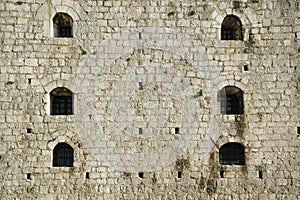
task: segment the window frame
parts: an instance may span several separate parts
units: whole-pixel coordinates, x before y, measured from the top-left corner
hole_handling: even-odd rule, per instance
[[[74,115],[74,95],[72,91],[64,87],[57,87],[50,92],[50,115]]]
[[[221,40],[225,41],[232,40],[239,41],[243,41],[243,26],[241,21],[240,18],[235,15],[227,15],[223,20],[221,24]],[[235,26],[231,24],[231,26],[228,24],[233,23],[239,24]]]
[[[231,142],[223,145],[219,148],[219,164],[224,165],[244,165],[246,164],[245,157],[245,148],[242,144],[235,142]]]
[[[74,36],[73,29],[74,31],[74,21],[72,17],[67,13],[61,12],[59,12],[55,14],[52,19],[53,29],[53,37],[60,38],[73,38]],[[66,30],[68,31],[63,31]]]
[[[53,152],[53,161],[52,166],[55,167],[74,167],[74,151],[73,147],[68,144],[64,142],[60,143],[59,143],[54,147]]]
[[[244,91],[239,88],[235,86],[224,86],[219,92],[220,112],[221,114],[226,115],[240,115],[244,114]]]

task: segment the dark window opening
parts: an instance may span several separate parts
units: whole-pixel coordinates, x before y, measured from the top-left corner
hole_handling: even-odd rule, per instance
[[[220,172],[220,178],[224,178],[224,175],[225,173],[222,169]]]
[[[245,153],[244,148],[241,144],[237,143],[228,143],[221,146],[221,148],[219,150],[219,163],[225,165],[245,165]]]
[[[243,114],[244,112],[243,95],[243,91],[236,87],[232,86],[225,86],[220,92],[220,97],[221,114]]]
[[[178,178],[182,178],[182,171],[178,171],[177,176]]]
[[[300,127],[297,127],[297,135],[300,136]]]
[[[143,134],[143,129],[141,128],[138,129],[139,133],[139,134]]]
[[[258,175],[260,179],[263,179],[263,174],[261,170],[259,172],[258,170]]]
[[[139,82],[139,90],[143,90],[143,86],[142,82]]]
[[[54,16],[53,21],[54,38],[55,37],[73,37],[73,20],[68,14],[64,13],[58,13]]]
[[[86,172],[86,177],[85,175],[86,179],[88,179],[90,178],[90,173],[88,172]]]
[[[180,134],[180,130],[179,127],[176,127],[175,130],[175,134]]]
[[[53,151],[53,167],[62,167],[60,166],[69,167],[73,167],[74,157],[74,151],[72,147],[66,143],[58,143],[55,147]]]
[[[235,9],[241,8],[240,7],[240,2],[238,1],[233,1],[233,5]]]
[[[142,172],[138,172],[138,177],[140,178],[144,178],[144,173]]]
[[[29,180],[31,180],[31,174],[29,173],[27,173],[26,178]]]
[[[230,15],[225,17],[222,23],[221,30],[221,40],[243,40],[242,34],[242,24],[238,17],[237,17],[233,15]]]
[[[65,88],[55,88],[50,94],[50,98],[51,106],[50,110],[51,110],[50,114],[53,115],[72,115],[73,113],[73,93],[69,90]]]
[[[28,128],[27,131],[27,133],[32,133],[32,129],[30,128]]]
[[[226,114],[235,114],[239,113],[239,109],[237,105],[238,105],[238,97],[234,95],[230,94],[227,94],[226,97]]]
[[[28,84],[31,84],[31,78],[28,79]]]
[[[248,71],[249,70],[248,65],[244,65],[244,71]]]

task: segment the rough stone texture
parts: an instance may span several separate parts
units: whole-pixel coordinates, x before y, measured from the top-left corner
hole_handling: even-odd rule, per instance
[[[300,5],[297,0],[186,1],[154,0],[150,1],[132,0],[88,0],[84,1],[60,0],[9,0],[0,2],[0,134],[0,162],[1,182],[0,199],[223,199],[300,199],[300,189],[299,136],[296,131],[299,126],[299,97]],[[220,115],[218,92],[226,85],[238,86],[244,93],[244,115]],[[66,87],[74,93],[75,114],[70,116],[51,116],[49,94],[55,87]],[[245,146],[246,166],[226,166],[218,164],[218,148],[228,142],[239,142]],[[220,41],[221,23],[226,16],[232,14],[239,17],[243,25],[243,41]],[[74,19],[74,38],[53,38],[52,18],[58,12],[66,12]],[[52,150],[58,142],[67,142],[75,149],[74,167],[52,167]],[[138,172],[144,172],[144,178],[138,178]],[[180,134],[175,134],[175,127],[180,127]],[[201,89],[204,96],[195,96]],[[224,178],[220,178],[220,170],[224,171]],[[182,178],[177,177],[178,170],[182,172]],[[90,178],[86,180],[85,173],[90,172]],[[28,128],[32,128],[32,133],[27,133]],[[259,179],[259,170],[264,177]],[[243,70],[246,64],[250,70]],[[138,134],[141,127],[144,134]],[[139,89],[141,82],[143,89]]]

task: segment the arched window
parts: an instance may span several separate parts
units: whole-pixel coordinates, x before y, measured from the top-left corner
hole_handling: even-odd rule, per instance
[[[239,18],[233,15],[229,15],[225,17],[222,23],[221,30],[221,40],[243,40],[242,25],[242,24]]]
[[[228,143],[221,146],[221,148],[219,150],[219,162],[220,164],[229,165],[233,164],[236,165],[245,165],[245,153],[244,146],[239,143]]]
[[[55,147],[53,151],[53,167],[63,167],[61,166],[68,167],[73,167],[74,157],[74,151],[72,147],[69,144],[65,143],[58,143]]]
[[[220,104],[221,114],[243,114],[244,112],[243,95],[243,91],[240,89],[234,86],[226,86],[221,90],[219,94],[220,96]]]
[[[73,20],[68,14],[64,13],[57,13],[53,18],[53,25],[54,37],[73,37]]]
[[[73,113],[73,93],[69,90],[67,88],[61,87],[59,87],[51,91],[50,96],[50,103],[51,101],[50,110],[50,114],[53,115],[72,115]]]

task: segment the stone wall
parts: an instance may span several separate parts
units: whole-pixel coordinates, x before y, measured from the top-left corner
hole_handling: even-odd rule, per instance
[[[0,199],[223,199],[300,199],[299,128],[299,77],[300,3],[295,0],[188,1],[156,0],[149,1],[133,0],[75,0],[9,0],[0,2],[0,164],[1,179]],[[223,115],[220,110],[220,91],[226,86],[235,86],[243,91],[244,113],[239,115]],[[74,115],[50,115],[51,103],[50,92],[57,87],[65,87],[73,92]],[[230,142],[237,142],[245,147],[245,165],[219,165],[219,147]],[[74,150],[74,167],[52,167],[54,146],[62,142],[68,143]],[[221,40],[221,27],[224,18],[230,15],[237,16],[242,24],[243,40]],[[73,38],[58,38],[53,36],[53,17],[58,12],[67,13],[73,20]]]

